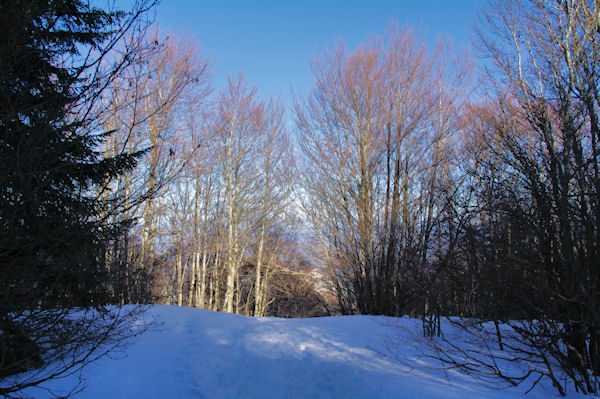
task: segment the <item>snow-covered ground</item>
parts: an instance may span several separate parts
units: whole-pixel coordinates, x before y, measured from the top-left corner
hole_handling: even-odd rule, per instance
[[[253,318],[183,307],[155,306],[145,316],[162,321],[161,331],[147,331],[123,354],[99,360],[88,367],[83,376],[87,388],[75,398],[145,398],[349,398],[521,398],[527,386],[500,390],[462,375],[449,375],[442,371],[424,368],[412,369],[394,357],[386,356],[387,337],[405,334],[397,325],[409,325],[412,320],[365,316],[352,316],[303,319]],[[546,382],[535,388],[527,397],[533,399],[559,396]],[[414,355],[413,347],[407,338],[406,346],[395,346],[394,350],[410,360]],[[76,380],[67,378],[48,385],[58,394]],[[37,398],[48,397],[43,391],[31,390],[27,394]],[[571,392],[567,397],[578,397]]]

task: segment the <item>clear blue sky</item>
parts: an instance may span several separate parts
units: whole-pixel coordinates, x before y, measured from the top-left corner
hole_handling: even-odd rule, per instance
[[[290,104],[290,86],[296,94],[307,93],[313,81],[310,63],[312,55],[325,46],[332,47],[337,39],[342,38],[351,49],[372,35],[382,35],[392,19],[397,20],[401,26],[410,24],[427,32],[428,41],[432,46],[439,33],[454,38],[455,45],[464,46],[468,44],[472,22],[478,8],[485,6],[485,0],[334,0],[312,0],[296,1],[274,0],[163,0],[157,10],[156,18],[161,30],[193,35],[211,57],[214,74],[214,87],[225,86],[227,76],[236,76],[243,71],[250,86],[256,86],[261,97],[280,95],[285,104]]]

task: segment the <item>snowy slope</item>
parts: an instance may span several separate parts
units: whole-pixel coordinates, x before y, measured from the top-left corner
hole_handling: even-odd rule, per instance
[[[454,375],[449,383],[445,372],[428,369],[410,369],[400,361],[384,356],[386,344],[383,338],[397,333],[396,320],[382,317],[354,316],[300,319],[252,318],[235,315],[181,307],[154,306],[147,316],[158,318],[163,324],[160,331],[150,331],[141,336],[124,354],[102,359],[91,365],[84,374],[86,389],[75,398],[304,398],[513,398],[522,397],[527,386],[501,390],[476,382],[468,377]],[[526,396],[531,399],[558,397],[552,387],[540,386]],[[75,381],[67,379],[54,382],[49,387],[57,393]],[[406,347],[395,348],[410,358],[412,349],[408,342]],[[42,391],[30,390],[28,394],[35,397],[46,397]],[[409,324],[411,320],[401,319],[399,323]]]

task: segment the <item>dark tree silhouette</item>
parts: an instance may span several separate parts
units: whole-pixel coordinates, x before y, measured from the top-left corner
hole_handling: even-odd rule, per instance
[[[473,108],[468,122],[469,176],[463,210],[465,223],[457,230],[461,241],[455,248],[455,264],[462,264],[463,287],[472,286],[470,318],[451,319],[472,345],[460,345],[448,337],[438,341],[437,354],[452,367],[516,385],[526,381],[534,386],[540,379],[549,378],[561,395],[571,386],[585,394],[598,392],[600,370],[600,203],[599,112],[600,52],[597,29],[598,3],[581,0],[542,1],[532,0],[499,0],[491,2],[479,26],[479,45],[495,67],[491,82],[498,90],[489,102]],[[507,371],[502,363],[526,360],[524,369]]]
[[[118,73],[136,61],[136,47],[124,47],[116,57],[114,51],[126,34],[144,29],[143,17],[152,4],[138,3],[131,13],[93,8],[88,2],[76,0],[18,1],[0,2],[0,170],[0,335],[0,394],[10,396],[24,388],[73,371],[117,344],[130,333],[129,326],[138,310],[107,308],[107,276],[104,259],[105,243],[119,233],[120,226],[108,224],[106,212],[109,208],[99,193],[109,181],[135,165],[138,154],[121,154],[106,159],[99,151],[99,145],[110,133],[97,130],[95,100]],[[15,374],[35,367],[35,372]]]

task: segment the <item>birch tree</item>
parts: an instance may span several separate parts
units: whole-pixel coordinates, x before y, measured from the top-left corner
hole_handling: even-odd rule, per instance
[[[125,270],[124,301],[150,301],[150,283],[147,279],[154,273],[152,269],[160,210],[159,201],[168,183],[174,179],[195,151],[182,151],[181,140],[189,133],[190,125],[185,123],[185,113],[192,105],[196,112],[200,112],[204,100],[210,92],[209,80],[210,74],[206,58],[201,52],[197,44],[176,38],[164,41],[156,30],[150,37],[151,51],[147,53],[147,61],[120,77],[118,84],[112,86],[110,93],[105,99],[112,112],[106,123],[110,127],[116,130],[115,138],[106,151],[135,151],[145,153],[137,168],[123,177],[114,188],[114,196],[120,198],[123,205],[132,216],[141,216],[140,240],[137,244],[131,230],[127,230],[123,243],[126,261],[119,267]],[[140,196],[146,200],[143,204],[132,200]]]
[[[256,209],[256,201],[259,185],[256,176],[257,166],[255,162],[262,140],[262,129],[264,105],[256,101],[256,89],[249,89],[241,75],[237,80],[229,79],[227,88],[221,92],[217,100],[215,121],[211,128],[215,132],[219,145],[218,149],[219,165],[223,182],[226,229],[225,247],[226,257],[224,264],[226,272],[226,289],[223,307],[226,312],[234,312],[239,299],[236,295],[236,284],[243,256],[250,243],[251,226],[250,221]]]
[[[282,223],[285,219],[286,208],[290,206],[291,179],[293,156],[291,152],[291,143],[287,136],[287,132],[284,125],[283,108],[277,102],[271,101],[264,110],[265,115],[261,129],[264,135],[262,147],[260,153],[259,164],[263,188],[258,198],[259,206],[259,211],[256,228],[259,232],[256,257],[254,290],[254,304],[253,315],[258,316],[264,316],[267,307],[269,279],[271,274],[269,270],[269,263],[265,261],[265,255],[268,251],[267,234],[273,226],[284,227]],[[277,246],[271,251],[278,251]]]
[[[152,113],[147,122],[147,139],[144,144],[149,148],[146,160],[146,190],[151,194],[145,204],[143,210],[143,217],[141,251],[141,266],[150,276],[152,273],[153,260],[160,204],[157,201],[166,184],[179,172],[185,163],[180,157],[176,157],[174,140],[178,138],[177,132],[185,129],[181,119],[187,103],[201,100],[207,94],[206,83],[208,72],[206,61],[200,57],[197,46],[185,43],[181,40],[169,40],[160,47],[150,62],[151,79],[145,89],[152,94],[146,97],[145,106],[149,109],[157,109],[161,111]]]
[[[450,94],[445,87],[448,75],[442,71],[440,56],[426,51],[424,41],[409,29],[401,30],[393,25],[384,38],[375,38],[350,52],[340,43],[333,52],[327,51],[313,63],[317,83],[305,103],[296,103],[297,121],[303,152],[303,174],[310,177],[303,182],[304,207],[307,218],[315,226],[316,240],[322,244],[321,253],[330,270],[331,281],[342,312],[380,313],[400,315],[414,308],[422,293],[415,292],[417,274],[429,267],[433,260],[430,245],[431,233],[442,205],[436,192],[441,175],[443,146],[448,145],[453,130],[447,120],[453,116],[448,101]]]

